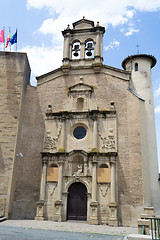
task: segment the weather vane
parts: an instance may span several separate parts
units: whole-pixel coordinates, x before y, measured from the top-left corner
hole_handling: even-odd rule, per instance
[[[137,49],[137,54],[139,54],[139,49],[140,45],[138,44],[136,45]]]

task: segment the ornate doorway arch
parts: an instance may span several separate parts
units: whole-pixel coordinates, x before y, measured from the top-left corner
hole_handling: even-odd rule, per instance
[[[84,184],[83,184],[79,182],[75,182],[77,183],[73,183],[69,188],[68,193],[69,191],[67,202],[67,220],[77,220],[86,221],[87,219],[87,190]]]

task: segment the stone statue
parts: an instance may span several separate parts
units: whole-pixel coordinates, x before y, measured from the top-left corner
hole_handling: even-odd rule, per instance
[[[77,172],[74,172],[73,176],[78,177],[76,176],[80,177],[78,176],[83,176],[83,173],[82,164],[78,164],[77,166],[78,168]]]

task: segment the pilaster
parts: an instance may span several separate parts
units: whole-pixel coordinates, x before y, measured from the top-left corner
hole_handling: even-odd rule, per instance
[[[91,210],[91,214],[89,222],[91,224],[97,224],[99,223],[98,218],[98,212],[97,195],[97,156],[93,156],[92,165],[92,201],[90,205]]]
[[[118,226],[117,212],[116,195],[116,157],[114,156],[112,156],[110,161],[111,167],[111,202],[109,206],[110,211],[109,214],[109,226],[114,226],[114,227]]]
[[[66,134],[65,135],[66,129],[66,117],[64,116],[62,116],[62,125],[61,138],[61,149],[65,150],[65,146],[66,138],[65,140]]]
[[[62,189],[63,185],[62,187],[63,181],[63,161],[60,157],[59,162],[59,169],[58,180],[57,201],[55,203],[55,208],[54,221],[56,221],[61,222],[62,220],[62,209],[63,205],[62,200]]]
[[[47,158],[45,157],[43,157],[42,162],[42,173],[41,178],[40,193],[40,200],[41,201],[37,202],[37,208],[35,220],[44,220],[44,209],[45,197],[46,181],[46,176],[47,162]]]
[[[97,117],[95,114],[93,117],[93,149],[98,149],[98,136],[97,121]]]

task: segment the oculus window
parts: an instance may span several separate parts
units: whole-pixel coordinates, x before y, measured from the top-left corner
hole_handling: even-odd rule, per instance
[[[77,139],[83,139],[86,135],[87,132],[85,128],[81,126],[79,126],[75,128],[73,132],[73,136]]]

